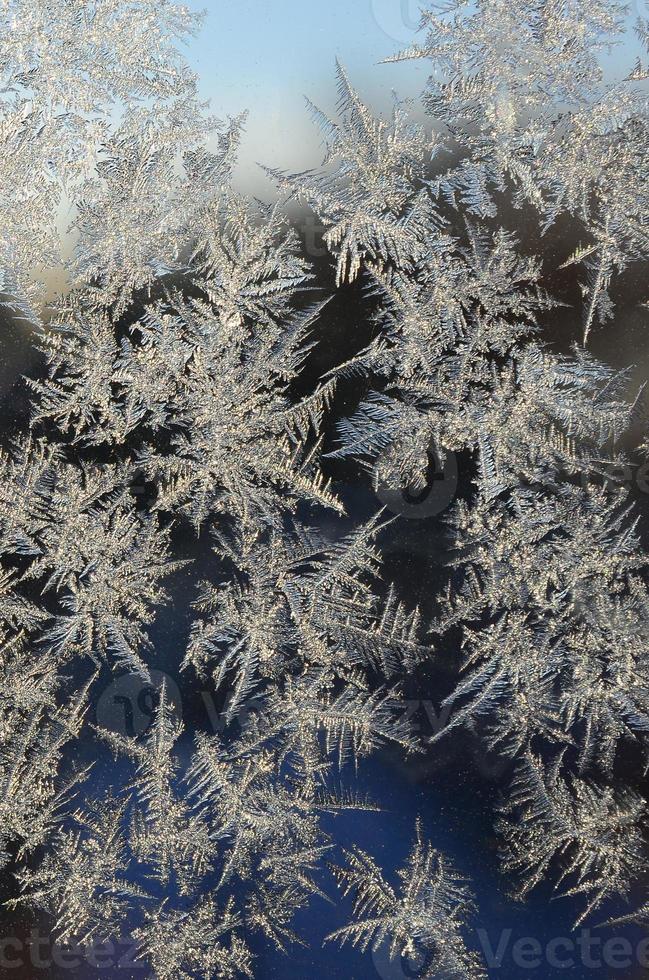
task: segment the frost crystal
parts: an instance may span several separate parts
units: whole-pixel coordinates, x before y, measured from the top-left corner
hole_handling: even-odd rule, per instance
[[[26,379],[31,407],[0,451],[0,858],[10,907],[47,917],[55,939],[85,943],[131,935],[148,974],[161,980],[262,976],[256,953],[267,945],[290,954],[306,910],[334,890],[327,868],[354,903],[352,920],[327,938],[421,964],[419,976],[467,979],[486,975],[467,932],[475,910],[468,883],[421,833],[395,881],[353,843],[340,858],[331,818],[340,811],[377,809],[353,784],[371,753],[445,758],[451,737],[496,757],[515,774],[502,782],[498,821],[503,869],[521,898],[546,879],[581,904],[577,922],[634,894],[646,871],[646,808],[641,782],[649,757],[649,613],[642,515],[616,473],[642,450],[643,395],[631,390],[631,375],[584,348],[621,329],[647,263],[647,71],[641,58],[613,79],[602,55],[629,37],[623,6],[610,0],[450,0],[423,11],[420,44],[394,57],[428,59],[432,70],[422,102],[432,125],[412,122],[409,106],[397,100],[390,120],[376,118],[338,65],[339,118],[310,107],[326,146],[322,167],[299,174],[271,172],[284,196],[272,206],[250,201],[231,187],[243,116],[219,124],[209,116],[177,45],[199,25],[195,14],[168,0],[0,0],[1,290],[7,313],[33,321],[32,342],[41,359]],[[452,508],[417,527],[417,599],[407,593],[403,556],[391,548],[403,528],[365,504],[364,493],[387,486],[394,497],[426,494],[433,462],[454,457],[461,478]],[[124,732],[98,709],[123,680],[151,686],[150,725]],[[331,260],[315,272],[286,213],[291,196],[319,218]],[[408,709],[429,681],[444,710],[434,735],[415,730]],[[181,723],[169,678],[179,671],[187,707],[198,693],[212,705],[211,726]],[[352,310],[339,359],[332,310]],[[71,255],[60,256],[59,226],[69,219]],[[648,919],[644,900],[619,921]],[[638,20],[637,41],[647,46],[648,22]],[[43,279],[60,294],[46,308]]]

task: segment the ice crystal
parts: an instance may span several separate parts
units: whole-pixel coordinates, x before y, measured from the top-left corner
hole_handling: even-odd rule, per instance
[[[646,588],[639,573],[646,563],[627,513],[604,493],[565,486],[560,494],[544,498],[529,490],[515,490],[506,503],[484,501],[477,507],[458,506],[456,519],[465,577],[438,629],[464,622],[465,678],[446,702],[455,708],[449,727],[484,719],[492,729],[491,737],[516,752],[541,733],[554,739],[573,735],[579,746],[582,765],[593,762],[604,769],[611,768],[620,740],[634,736],[644,745],[649,716],[646,644],[648,613]]]
[[[208,114],[177,44],[197,27],[196,15],[168,0],[0,1],[2,285],[4,303],[40,325],[33,340],[45,362],[27,378],[32,415],[0,452],[0,862],[14,883],[10,905],[49,915],[56,938],[85,943],[131,933],[149,973],[159,979],[258,975],[253,949],[266,942],[285,952],[298,940],[299,912],[326,896],[325,858],[354,905],[353,920],[328,938],[423,964],[420,976],[483,977],[465,932],[475,910],[468,883],[421,833],[393,884],[366,852],[353,845],[339,864],[327,817],[343,809],[373,810],[374,804],[349,785],[373,751],[445,753],[444,740],[467,728],[480,753],[494,752],[515,770],[498,811],[504,869],[523,897],[546,878],[587,903],[578,920],[628,894],[645,867],[646,802],[624,782],[649,756],[649,607],[641,522],[628,492],[607,476],[633,445],[643,406],[629,376],[583,349],[599,323],[617,327],[624,272],[647,259],[647,72],[641,59],[615,80],[603,69],[603,53],[628,36],[621,3],[598,0],[452,0],[423,11],[420,44],[394,57],[427,59],[432,66],[422,103],[433,125],[416,124],[398,99],[390,120],[375,117],[338,65],[339,119],[309,106],[326,144],[323,167],[295,175],[271,171],[281,189],[319,216],[333,265],[317,282],[283,206],[249,201],[230,186],[244,117],[219,125]],[[424,493],[433,459],[442,463],[453,453],[462,464],[458,498],[438,527],[449,546],[434,572],[448,581],[441,593],[423,575],[417,603],[406,591],[386,544],[400,529],[381,514],[354,522],[344,516],[350,488],[326,475],[371,470],[365,490]],[[152,643],[155,615],[165,610],[187,638],[173,647],[189,698],[198,677],[213,706],[214,731],[184,729]],[[86,715],[115,673],[155,687],[150,728],[127,734]],[[404,696],[438,673],[445,678],[444,722],[430,738],[413,732]],[[330,311],[351,298],[370,323],[348,331],[344,363],[329,355]],[[190,622],[168,580],[197,556],[203,582],[185,577]],[[36,278],[64,271],[68,284],[47,311]],[[93,753],[120,759],[94,773],[72,760],[93,736]],[[61,261],[57,225],[65,208],[74,231],[73,254]],[[647,45],[647,23],[638,21],[637,39]]]
[[[57,222],[65,203],[81,202],[81,229],[87,228],[88,211],[93,205],[88,186],[100,178],[101,167],[110,169],[111,140],[123,144],[130,137],[140,148],[145,142],[146,102],[151,100],[160,106],[157,154],[165,153],[164,105],[171,115],[167,127],[167,144],[172,122],[177,128],[172,153],[182,149],[193,150],[206,131],[195,92],[195,80],[173,42],[194,32],[198,23],[196,15],[173,2],[152,3],[147,0],[84,0],[80,3],[7,0],[0,6],[0,70],[3,78],[0,111],[3,154],[2,192],[4,289],[34,318],[39,292],[30,276],[35,269],[60,264]],[[130,247],[147,248],[137,210],[136,172],[147,160],[141,148],[137,165],[130,174],[130,208],[124,209],[125,198],[103,203],[103,222],[121,214],[131,234],[127,239],[115,229],[115,245],[120,240],[124,263]],[[114,134],[116,109],[125,114],[122,136]],[[143,210],[149,215],[155,194]]]
[[[578,894],[586,896],[588,905],[578,918],[577,925],[611,894],[626,894],[631,883],[643,868],[644,858],[641,828],[645,815],[645,802],[632,792],[617,793],[612,789],[573,778],[567,782],[561,774],[561,755],[549,769],[531,755],[522,760],[512,785],[510,798],[504,808],[506,816],[499,824],[506,841],[505,868],[513,869],[523,877],[521,892],[523,896],[550,873],[554,874],[565,895]]]
[[[466,980],[485,976],[476,953],[468,950],[463,933],[467,918],[474,910],[472,896],[465,882],[446,858],[422,839],[421,829],[418,824],[416,842],[405,866],[398,873],[399,885],[397,891],[385,879],[375,861],[366,853],[358,848],[346,854],[346,866],[333,868],[336,879],[345,894],[352,893],[354,897],[354,921],[326,938],[342,943],[349,942],[365,950],[386,944],[391,958],[399,956],[424,963],[418,975],[429,978],[441,976]]]

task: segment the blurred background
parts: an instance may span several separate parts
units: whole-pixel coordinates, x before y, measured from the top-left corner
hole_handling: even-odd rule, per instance
[[[210,100],[216,116],[235,115],[247,109],[249,116],[237,174],[238,188],[268,200],[273,197],[273,186],[257,165],[296,171],[319,165],[322,156],[320,138],[305,104],[305,96],[328,114],[336,112],[335,58],[341,62],[363,98],[377,110],[389,110],[394,91],[403,99],[418,100],[431,67],[425,60],[383,65],[382,61],[417,42],[422,0],[274,0],[237,0],[190,0],[191,9],[206,12],[202,31],[186,51],[190,64],[199,77],[201,95]],[[642,51],[632,35],[609,54],[606,66],[612,77],[631,67]],[[628,6],[629,24],[649,15],[649,0],[631,0]]]
[[[424,61],[380,65],[381,61],[415,42],[421,0],[327,0],[323,2],[296,0],[241,0],[235,3],[222,0],[191,0],[191,9],[205,11],[203,30],[186,51],[191,66],[200,78],[200,93],[211,102],[214,113],[221,118],[247,110],[249,114],[237,176],[238,187],[266,199],[273,197],[273,186],[257,165],[297,171],[319,165],[322,155],[320,138],[305,103],[305,95],[328,114],[336,111],[335,59],[341,61],[361,95],[379,109],[390,109],[393,88],[401,98],[419,98],[429,70]]]

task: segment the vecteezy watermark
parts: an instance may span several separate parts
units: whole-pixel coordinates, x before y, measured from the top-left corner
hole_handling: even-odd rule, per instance
[[[402,720],[408,723],[412,732],[426,736],[436,736],[445,730],[452,718],[452,707],[443,704],[438,710],[432,699],[404,699],[403,704],[404,711]]]
[[[432,448],[428,451],[430,463],[426,478],[426,485],[422,488],[402,487],[382,475],[384,462],[389,450],[377,460],[374,469],[374,481],[375,493],[383,505],[394,514],[410,519],[422,519],[440,514],[450,505],[456,494],[458,483],[458,472],[457,459],[454,453],[446,452],[442,463],[436,449]]]
[[[259,709],[260,705],[256,697],[251,698],[243,704],[239,705],[234,713],[230,714],[228,710],[233,694],[229,693],[219,711],[217,707],[217,700],[212,692],[203,689],[200,693],[201,704],[206,714],[207,721],[214,733],[222,733],[227,729],[244,729],[252,717],[256,715]]]
[[[122,675],[109,684],[98,699],[96,710],[96,722],[99,727],[130,737],[140,735],[148,729],[153,719],[161,688],[164,682],[167,702],[178,720],[182,719],[182,702],[179,688],[175,681],[167,674],[157,670],[150,670],[150,680],[143,679],[140,675],[132,673]]]
[[[319,220],[315,214],[309,212],[301,216],[296,225],[298,231],[302,236],[304,248],[309,258],[316,259],[329,255],[329,251],[324,241],[324,235],[328,227]]]
[[[609,980],[619,971],[638,967],[649,968],[649,936],[634,943],[627,938],[619,936],[608,938],[596,935],[589,929],[583,929],[571,936],[557,936],[542,940],[532,936],[515,936],[512,928],[505,929],[496,934],[481,928],[476,931],[477,947],[490,976],[497,976],[500,970],[506,970],[510,976],[512,965],[525,976],[525,971],[542,971],[541,976],[549,969],[570,971],[581,968],[587,970],[606,970]],[[435,950],[421,950],[411,957],[390,949],[387,939],[372,954],[373,963],[378,975],[384,980],[403,980],[407,978],[422,978],[432,976],[431,970],[434,966]],[[444,973],[435,973],[441,977]]]
[[[541,941],[537,937],[528,936],[514,937],[513,929],[505,929],[495,936],[485,929],[478,929],[476,934],[490,976],[497,975],[497,971],[512,964],[522,971],[540,970],[546,967],[559,970],[573,970],[579,967],[595,970],[606,968],[610,979],[610,971],[627,970],[635,966],[649,968],[649,937],[634,943],[623,937],[605,938],[594,934],[590,929],[583,929],[571,936],[560,936]]]
[[[402,45],[411,45],[415,40],[415,36],[420,24],[423,0],[370,0],[370,7],[373,19],[386,36]]]
[[[72,942],[58,943],[35,927],[26,939],[10,936],[0,937],[0,968],[3,976],[25,977],[28,973],[32,977],[32,971],[48,971],[43,975],[48,975],[53,967],[63,970],[76,970],[87,967],[97,970],[118,970],[130,971],[147,969],[147,965],[138,955],[138,944],[131,938],[125,937],[104,941],[96,941],[80,944]],[[133,975],[129,971],[125,976]]]
[[[149,673],[151,679],[147,680],[136,674],[124,674],[112,681],[104,690],[98,700],[96,710],[96,723],[99,727],[130,737],[142,735],[149,727],[153,720],[161,689],[164,682],[167,702],[176,720],[183,721],[183,705],[179,686],[169,674],[153,669]],[[218,698],[212,690],[200,690],[195,707],[204,718],[205,723],[215,733],[222,733],[227,729],[244,728],[258,707],[254,697],[231,714],[228,710],[230,698]]]
[[[458,733],[458,728],[453,726],[454,708],[451,704],[443,704],[438,707],[431,699],[404,699],[402,720],[407,723],[411,732],[421,737],[424,744],[431,744],[440,736],[452,738]],[[500,779],[513,767],[513,759],[503,753],[485,751],[484,746],[481,742],[475,741],[472,750],[473,763],[476,771],[482,778],[490,781]]]

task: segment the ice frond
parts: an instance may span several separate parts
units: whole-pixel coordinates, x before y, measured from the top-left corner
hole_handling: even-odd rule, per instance
[[[645,820],[645,803],[629,790],[618,794],[611,788],[573,778],[567,782],[561,773],[561,756],[548,771],[538,759],[530,755],[521,760],[512,787],[510,800],[503,807],[504,816],[499,823],[499,829],[504,838],[504,865],[522,878],[521,895],[525,895],[548,874],[554,876],[564,895],[581,894],[587,898],[587,906],[576,921],[578,925],[611,895],[626,895],[630,885],[645,865],[640,824]]]
[[[344,895],[352,893],[354,900],[354,920],[352,924],[335,931],[326,938],[343,944],[348,942],[364,951],[385,946],[391,959],[402,957],[423,962],[423,977],[479,978],[485,975],[478,956],[469,950],[463,933],[474,910],[473,899],[465,881],[455,870],[447,858],[424,841],[418,824],[416,841],[405,867],[397,873],[398,884],[395,888],[386,880],[373,858],[359,848],[345,853],[346,865],[331,868]]]

